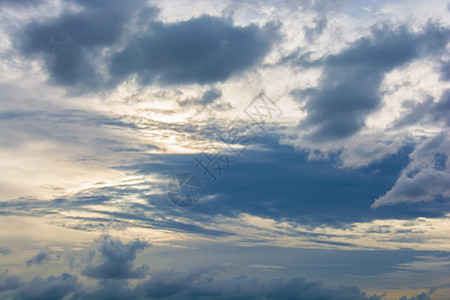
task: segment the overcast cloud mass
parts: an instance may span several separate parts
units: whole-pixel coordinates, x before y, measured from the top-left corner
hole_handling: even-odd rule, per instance
[[[0,161],[0,299],[223,299],[390,300],[447,299],[450,294],[450,15],[450,3],[444,0],[381,1],[344,0],[240,1],[44,0],[36,1],[0,1],[0,118],[1,122]]]

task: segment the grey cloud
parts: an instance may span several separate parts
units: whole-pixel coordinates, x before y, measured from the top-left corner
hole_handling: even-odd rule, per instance
[[[431,300],[430,293],[422,293],[416,296],[413,296],[409,298],[408,298],[405,296],[402,297],[398,300]]]
[[[402,106],[410,111],[396,121],[393,127],[395,128],[399,128],[417,123],[424,119],[433,107],[434,105],[433,100],[430,96],[428,99],[421,103],[415,103],[411,101],[407,101]]]
[[[28,6],[30,5],[35,6],[42,3],[44,1],[40,0],[0,0],[0,5],[6,5],[16,7],[21,7]]]
[[[96,286],[91,288],[87,288],[78,290],[74,295],[73,299],[86,299],[104,300],[116,299],[114,300],[123,299],[135,299],[133,288],[129,285],[127,281],[123,280],[118,281],[116,280],[112,281],[108,280],[98,282]]]
[[[328,286],[319,281],[311,281],[301,277],[288,278],[280,278],[264,281],[242,275],[231,279],[218,279],[218,268],[211,267],[194,270],[190,272],[162,271],[154,273],[151,278],[140,283],[133,287],[129,285],[127,281],[100,281],[94,286],[89,286],[79,283],[76,276],[65,273],[57,277],[51,276],[46,278],[36,277],[29,281],[10,288],[15,289],[14,299],[141,299],[217,299],[291,299],[314,300],[324,299],[331,300],[378,300],[382,298],[376,295],[369,296],[357,287],[341,286]],[[410,298],[415,300],[420,298]]]
[[[145,32],[132,38],[124,50],[114,55],[110,68],[111,73],[118,77],[125,77],[136,73],[140,82],[147,84],[155,81],[167,84],[192,83],[209,83],[226,80],[233,75],[251,67],[267,54],[276,37],[276,28],[270,24],[263,28],[253,25],[242,27],[235,26],[228,20],[221,18],[204,15],[189,20],[171,24],[165,24],[161,22],[151,22]]]
[[[450,178],[450,141],[448,132],[444,131],[436,136],[425,140],[420,144],[416,148],[410,155],[411,161],[409,165],[405,168],[393,187],[385,194],[375,200],[371,207],[376,208],[385,205],[393,205],[404,202],[415,203],[413,202],[430,201],[439,196],[446,198],[450,198],[450,190],[449,186]]]
[[[219,90],[215,89],[211,89],[206,92],[205,93],[198,102],[203,105],[211,104],[212,103],[216,100],[220,98],[222,95],[222,94]]]
[[[21,278],[17,276],[13,275],[9,276],[7,272],[5,273],[0,275],[0,291],[3,291],[16,289],[21,286]]]
[[[379,89],[381,83],[386,73],[415,59],[444,51],[450,36],[450,31],[435,24],[429,23],[421,33],[410,32],[405,25],[392,30],[388,25],[373,28],[371,36],[362,38],[352,43],[350,47],[340,53],[326,57],[322,62],[316,62],[324,65],[324,74],[321,80],[319,89],[308,89],[308,91],[294,91],[293,96],[297,95],[299,101],[306,101],[305,108],[308,114],[306,118],[299,125],[307,134],[306,138],[313,142],[320,142],[343,139],[351,136],[365,126],[365,117],[378,108],[381,100]],[[297,63],[303,63],[302,59]]]
[[[446,61],[441,62],[441,78],[446,81],[450,81],[450,60]]]
[[[148,271],[148,265],[143,265],[137,268],[134,268],[133,263],[136,257],[136,253],[150,246],[147,242],[137,239],[134,241],[127,244],[124,244],[119,240],[114,239],[107,235],[105,235],[96,241],[97,250],[101,253],[101,264],[92,266],[90,265],[83,270],[82,274],[89,277],[101,279],[116,279],[139,278],[144,278]]]
[[[81,12],[65,12],[57,18],[42,22],[34,21],[25,27],[19,40],[19,47],[25,55],[43,58],[51,80],[54,83],[84,90],[90,90],[98,88],[104,82],[99,70],[101,55],[101,50],[116,43],[121,36],[126,23],[139,7],[143,1],[138,0],[125,2],[116,0],[112,1],[100,0],[92,1],[78,0],[77,3],[83,8]]]
[[[310,42],[312,41],[322,34],[328,23],[326,17],[321,17],[317,19],[316,18],[314,26],[315,27],[305,26],[304,29],[306,39]]]
[[[81,290],[75,294],[74,298],[85,299],[107,299],[113,295],[115,299],[216,299],[291,299],[314,300],[324,299],[331,300],[377,300],[382,298],[376,295],[370,296],[363,292],[359,288],[342,286],[337,287],[327,286],[318,281],[310,281],[301,277],[287,279],[281,278],[264,281],[242,275],[231,279],[217,279],[220,269],[215,267],[197,269],[189,272],[162,271],[152,274],[151,278],[131,288],[125,281],[114,283],[110,281],[101,282],[93,288]]]
[[[148,243],[137,240],[127,243],[123,243],[119,240],[106,235],[94,242],[104,261],[101,265],[92,267],[88,265],[85,270],[97,270],[92,272],[103,275],[93,277],[103,279],[94,285],[87,285],[79,282],[76,276],[66,273],[45,278],[38,276],[23,283],[19,277],[6,274],[0,280],[0,285],[4,291],[13,289],[14,299],[158,299],[162,298],[179,299],[250,299],[291,299],[316,300],[320,299],[335,300],[377,300],[381,298],[375,295],[370,296],[363,292],[358,287],[338,286],[328,286],[319,281],[311,281],[302,277],[284,278],[277,278],[269,280],[262,280],[242,275],[231,279],[224,279],[221,273],[225,271],[224,267],[213,266],[200,268],[185,272],[170,270],[153,272],[149,278],[133,286],[126,280],[117,280],[136,278],[133,274],[132,263],[136,257],[136,251],[149,247]],[[129,276],[118,275],[122,273]]]
[[[10,253],[11,252],[10,249],[4,247],[0,247],[0,254],[2,255],[6,255]]]
[[[56,215],[61,211],[77,211],[90,212],[101,215],[101,217],[75,217],[61,216],[66,222],[58,222],[59,225],[77,230],[90,231],[98,230],[110,226],[137,227],[170,230],[178,232],[192,233],[207,236],[226,236],[233,233],[218,230],[210,229],[200,225],[191,224],[187,221],[174,220],[161,215],[156,219],[149,211],[155,212],[165,213],[167,208],[167,194],[155,194],[151,196],[144,195],[147,190],[140,189],[133,185],[117,185],[119,186],[94,188],[85,190],[66,198],[58,198],[48,201],[32,199],[22,199],[11,202],[0,202],[4,209],[0,213],[4,215],[15,215],[40,216],[52,214]],[[93,205],[102,206],[107,206],[114,202],[122,201],[124,195],[131,195],[144,201],[149,201],[148,205],[129,202],[122,206],[122,211],[118,212],[112,212],[107,209],[89,207]],[[155,173],[168,165],[153,164],[151,168]],[[50,212],[48,207],[52,207]]]
[[[232,76],[252,67],[266,55],[277,37],[277,28],[272,24],[261,27],[254,25],[244,27],[234,26],[230,20],[206,15],[181,22],[165,23],[154,20],[158,12],[157,8],[144,6],[144,1],[136,0],[131,2],[98,0],[94,1],[77,0],[82,9],[78,12],[66,11],[56,18],[44,21],[35,21],[25,26],[19,35],[17,46],[26,57],[43,59],[52,83],[65,86],[75,93],[82,93],[111,88],[135,73],[142,84],[157,82],[165,84],[192,83],[210,83],[225,80]],[[132,23],[140,29],[136,32],[126,31],[127,26]]]
[[[30,266],[34,264],[39,265],[43,264],[51,260],[52,260],[52,258],[48,253],[44,252],[41,252],[39,253],[31,258],[31,259],[27,261],[27,266]]]
[[[39,276],[34,278],[31,280],[22,284],[14,294],[14,299],[29,299],[38,300],[57,299],[61,299],[69,295],[74,291],[75,291],[79,288],[79,284],[77,281],[77,277],[68,273],[64,273],[59,276],[50,276],[46,278],[43,278]]]
[[[445,124],[450,127],[450,89],[446,89],[448,90],[445,90],[438,102],[431,110],[432,116],[437,120],[444,120]]]
[[[436,103],[433,98],[429,97],[423,102],[419,103],[415,103],[411,101],[404,102],[404,108],[408,109],[408,112],[403,115],[403,117],[396,121],[393,128],[397,128],[409,125],[416,124],[420,122],[438,122],[443,121],[446,126],[450,126],[450,89],[446,89],[442,94],[439,100]]]
[[[343,287],[345,286],[334,287],[326,286],[320,282],[314,281],[309,281],[303,278],[299,277],[287,279],[280,278],[267,281],[261,281],[256,278],[250,278],[243,276],[225,280],[221,279],[217,279],[217,271],[213,269],[201,269],[188,273],[172,272],[161,272],[142,283],[137,285],[135,289],[135,295],[139,298],[154,299],[170,297],[170,298],[197,299],[201,297],[204,299],[301,299],[305,300],[320,299],[336,300],[339,299],[345,300],[357,299],[359,300],[368,299],[374,300],[381,299],[377,296],[368,296],[356,287]]]
[[[222,94],[220,90],[213,88],[207,91],[199,98],[183,100],[184,101],[178,101],[178,104],[182,106],[189,105],[200,105],[205,106],[213,103],[222,96]]]

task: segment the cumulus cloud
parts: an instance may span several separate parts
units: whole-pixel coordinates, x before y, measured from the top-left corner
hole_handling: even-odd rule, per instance
[[[437,136],[426,139],[410,154],[411,161],[409,165],[405,168],[393,187],[384,195],[380,197],[372,204],[372,208],[376,208],[385,205],[393,205],[404,202],[416,202],[433,200],[436,196],[450,197],[450,139],[448,129]]]
[[[43,264],[51,260],[52,260],[52,258],[48,253],[44,252],[40,252],[27,261],[27,266],[30,266],[34,264],[39,265]]]
[[[101,66],[101,51],[106,47],[114,45],[120,38],[126,24],[138,8],[142,7],[143,1],[138,0],[125,3],[121,1],[106,1],[102,0],[90,1],[79,0],[75,2],[82,8],[79,12],[67,11],[63,12],[59,17],[43,21],[34,21],[26,26],[22,32],[18,43],[22,53],[28,56],[40,58],[44,60],[46,68],[53,83],[68,86],[82,90],[92,90],[103,84],[103,76],[99,70]]]
[[[100,254],[100,264],[96,265],[89,265],[83,270],[82,274],[89,277],[100,279],[111,279],[144,278],[147,274],[149,268],[147,265],[143,265],[137,268],[134,268],[133,261],[135,260],[137,251],[141,251],[150,246],[150,244],[144,241],[138,239],[124,245],[119,239],[114,239],[110,236],[104,235],[95,242],[97,249]]]
[[[108,280],[98,282],[96,286],[92,287],[87,287],[80,289],[74,294],[73,299],[94,299],[99,300],[106,299],[104,300],[113,299],[135,299],[133,288],[126,280],[114,281]]]
[[[399,300],[431,300],[430,293],[425,293],[425,292],[415,296],[411,296],[413,297],[407,298],[406,296],[402,296]]]
[[[124,50],[114,55],[110,67],[111,73],[118,77],[136,74],[141,83],[147,84],[157,81],[164,84],[209,83],[226,80],[231,76],[253,66],[267,54],[276,36],[276,27],[269,25],[263,28],[253,25],[243,27],[235,26],[227,19],[205,15],[189,20],[171,24],[165,24],[161,22],[151,22],[146,31],[132,38]]]
[[[21,284],[21,278],[17,276],[13,275],[10,276],[7,272],[0,275],[0,291],[3,291],[17,289]]]
[[[69,295],[74,291],[81,287],[76,276],[66,273],[64,273],[59,276],[50,276],[46,278],[43,278],[39,276],[32,279],[22,284],[17,290],[14,295],[14,299],[32,299],[36,300],[41,299],[61,299]]]
[[[43,59],[51,81],[55,84],[65,86],[78,93],[111,88],[127,79],[130,75],[136,75],[140,83],[147,85],[155,82],[167,84],[211,83],[224,80],[255,65],[268,53],[277,37],[277,27],[271,23],[263,27],[252,25],[243,27],[234,25],[229,19],[205,15],[181,22],[167,23],[155,20],[159,10],[154,7],[145,7],[143,1],[137,0],[125,3],[121,1],[85,1],[79,0],[75,2],[81,9],[75,12],[71,10],[64,11],[59,17],[42,21],[34,21],[24,27],[19,36],[18,46],[22,53],[28,57]]]
[[[301,139],[314,143],[326,143],[347,138],[359,132],[365,125],[365,120],[368,115],[379,108],[381,100],[379,89],[385,74],[417,58],[431,55],[444,51],[450,36],[450,31],[435,24],[429,23],[421,33],[411,32],[405,25],[394,29],[387,25],[374,27],[370,36],[359,39],[353,43],[346,49],[337,54],[331,55],[323,59],[324,73],[317,89],[299,90],[292,92],[299,102],[303,102],[307,115],[305,119],[301,121],[299,125],[304,135]],[[323,62],[317,62],[319,66]]]

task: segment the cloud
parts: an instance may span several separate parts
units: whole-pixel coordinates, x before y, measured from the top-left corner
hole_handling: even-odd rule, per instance
[[[66,273],[64,273],[59,276],[50,276],[46,278],[43,278],[39,276],[34,278],[29,281],[22,284],[17,290],[14,295],[14,299],[32,299],[36,300],[53,299],[61,299],[69,295],[80,287],[76,276]]]
[[[450,81],[450,60],[446,61],[441,62],[441,75],[442,79],[446,81]]]
[[[376,300],[381,298],[376,295],[370,296],[354,286],[329,286],[319,281],[314,281],[301,277],[262,279],[242,275],[232,278],[227,278],[222,275],[226,268],[221,266],[202,267],[183,272],[172,269],[152,272],[149,278],[132,285],[128,280],[138,278],[132,275],[138,272],[130,266],[136,256],[136,251],[146,248],[150,244],[137,240],[126,243],[105,235],[93,242],[105,261],[100,265],[91,267],[94,273],[104,275],[94,277],[101,280],[93,284],[79,282],[77,276],[66,273],[56,276],[49,276],[45,278],[37,276],[26,282],[16,276],[10,276],[6,273],[0,277],[0,291],[5,292],[0,296],[12,295],[12,299],[159,299],[163,298],[180,299],[293,299],[362,300]],[[128,267],[118,267],[123,260]],[[88,261],[85,271],[89,269],[92,262]],[[129,276],[118,276],[120,271]]]
[[[396,129],[411,125],[425,124],[436,124],[440,127],[450,127],[450,89],[444,90],[438,101],[436,101],[433,97],[429,96],[422,102],[416,103],[412,101],[407,101],[403,103],[403,107],[408,110],[403,116],[394,123],[393,127]]]
[[[52,276],[45,278],[38,276],[21,284],[16,284],[10,288],[15,290],[13,299],[131,299],[196,299],[200,298],[205,299],[289,299],[315,300],[319,299],[336,300],[380,300],[380,296],[374,295],[370,296],[363,292],[356,286],[328,286],[319,281],[311,281],[302,277],[286,278],[278,278],[264,281],[242,275],[231,279],[218,279],[218,268],[204,268],[188,272],[162,271],[152,274],[151,278],[134,286],[130,286],[127,281],[100,281],[94,286],[90,286],[79,283],[77,277],[68,273],[64,273],[58,277]]]
[[[120,240],[114,239],[108,235],[104,235],[96,241],[97,250],[100,252],[101,258],[101,263],[93,266],[89,265],[83,270],[82,274],[89,277],[100,279],[111,279],[144,278],[148,271],[148,265],[143,265],[137,268],[134,268],[133,263],[136,257],[136,253],[150,246],[147,242],[137,239],[127,244],[123,244]]]
[[[304,28],[305,36],[309,42],[311,42],[316,39],[316,38],[322,34],[328,24],[326,17],[321,16],[323,17],[317,18],[314,22],[314,27],[305,26]]]
[[[159,299],[163,298],[180,299],[293,299],[313,300],[311,299],[344,300],[372,300],[381,299],[377,295],[369,296],[362,292],[356,287],[347,287],[343,286],[335,287],[327,286],[320,282],[307,280],[301,277],[297,277],[289,279],[280,278],[267,281],[260,281],[259,279],[242,276],[230,279],[217,279],[217,268],[205,268],[187,272],[164,271],[153,274],[151,278],[131,288],[125,284],[114,287],[119,299],[125,298],[132,299]],[[112,292],[104,288],[111,283],[102,283],[92,290],[75,295],[80,298],[90,298],[103,299]]]
[[[446,89],[443,93],[439,101],[433,106],[432,105],[431,114],[436,120],[442,120],[444,121],[446,126],[450,128],[450,89]]]
[[[439,135],[424,140],[410,155],[411,161],[409,165],[405,168],[393,187],[385,194],[375,200],[371,207],[376,208],[385,205],[393,205],[404,202],[411,203],[432,200],[439,196],[450,198],[450,187],[448,183],[450,182],[450,138],[447,130],[443,130]]]
[[[7,272],[0,275],[0,291],[3,291],[17,289],[21,284],[21,278],[15,275],[9,276]]]
[[[85,287],[84,289],[80,289],[74,294],[73,299],[94,299],[99,300],[106,299],[104,300],[115,299],[136,299],[133,292],[133,287],[125,280],[115,281],[107,280],[107,281],[99,281],[95,287]]]
[[[182,100],[178,101],[178,104],[182,106],[189,105],[198,105],[205,106],[213,103],[221,97],[222,95],[221,91],[215,88],[213,88],[208,90],[199,98]]]
[[[31,258],[31,259],[27,261],[27,266],[30,266],[34,264],[40,265],[52,260],[52,257],[48,254],[45,252],[41,252],[39,253]]]
[[[4,0],[0,0],[0,5],[6,5],[18,7],[30,6],[34,6],[39,4],[43,2],[42,0]]]
[[[267,54],[276,38],[276,27],[268,25],[262,28],[255,25],[243,27],[235,26],[227,19],[205,15],[185,21],[168,24],[160,22],[150,22],[146,31],[131,38],[126,48],[113,56],[109,71],[117,77],[125,77],[135,73],[142,84],[149,84],[155,81],[165,84],[213,83],[218,81],[222,81],[253,66]]]
[[[156,82],[164,84],[172,84],[211,83],[225,80],[254,66],[264,58],[277,38],[277,27],[271,23],[263,27],[252,25],[243,27],[233,25],[229,19],[205,15],[180,22],[166,23],[154,20],[160,11],[154,7],[144,5],[144,1],[136,0],[125,3],[121,1],[89,1],[79,0],[75,3],[82,9],[75,11],[68,9],[68,3],[63,2],[65,8],[59,17],[40,21],[34,21],[25,26],[21,31],[16,45],[24,55],[30,58],[42,59],[50,80],[53,84],[65,86],[74,93],[81,93],[109,89],[126,80],[132,75],[136,75],[140,83],[147,85]]]
[[[137,0],[127,2],[99,0],[93,1],[79,0],[75,2],[81,7],[81,12],[65,11],[58,17],[44,21],[33,21],[24,28],[20,36],[18,45],[23,54],[34,57],[42,58],[49,73],[51,82],[85,91],[95,89],[102,85],[104,80],[100,70],[102,56],[101,52],[104,48],[115,44],[121,36],[127,23],[139,7],[142,7],[143,1]]]
[[[0,254],[2,255],[6,255],[11,253],[10,249],[4,247],[0,247]]]
[[[425,292],[415,296],[411,296],[413,297],[407,298],[406,296],[402,296],[399,300],[431,300],[430,293],[425,293]]]
[[[394,29],[387,25],[372,28],[371,36],[361,38],[351,44],[348,48],[337,54],[330,55],[321,61],[316,62],[317,65],[324,64],[324,73],[317,89],[311,88],[307,90],[294,91],[293,94],[299,102],[304,102],[304,107],[307,113],[306,118],[300,122],[299,127],[304,135],[302,140],[313,143],[332,142],[350,137],[361,130],[365,125],[365,117],[379,108],[381,100],[379,89],[385,74],[394,69],[408,63],[417,58],[424,57],[444,51],[450,35],[450,30],[441,27],[437,24],[430,23],[419,33],[413,33],[405,25]]]

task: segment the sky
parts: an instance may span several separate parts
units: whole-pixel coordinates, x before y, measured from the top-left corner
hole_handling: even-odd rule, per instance
[[[450,3],[443,0],[265,0],[192,0],[154,1],[134,0],[0,0],[0,299],[202,299],[405,300],[450,299]]]

